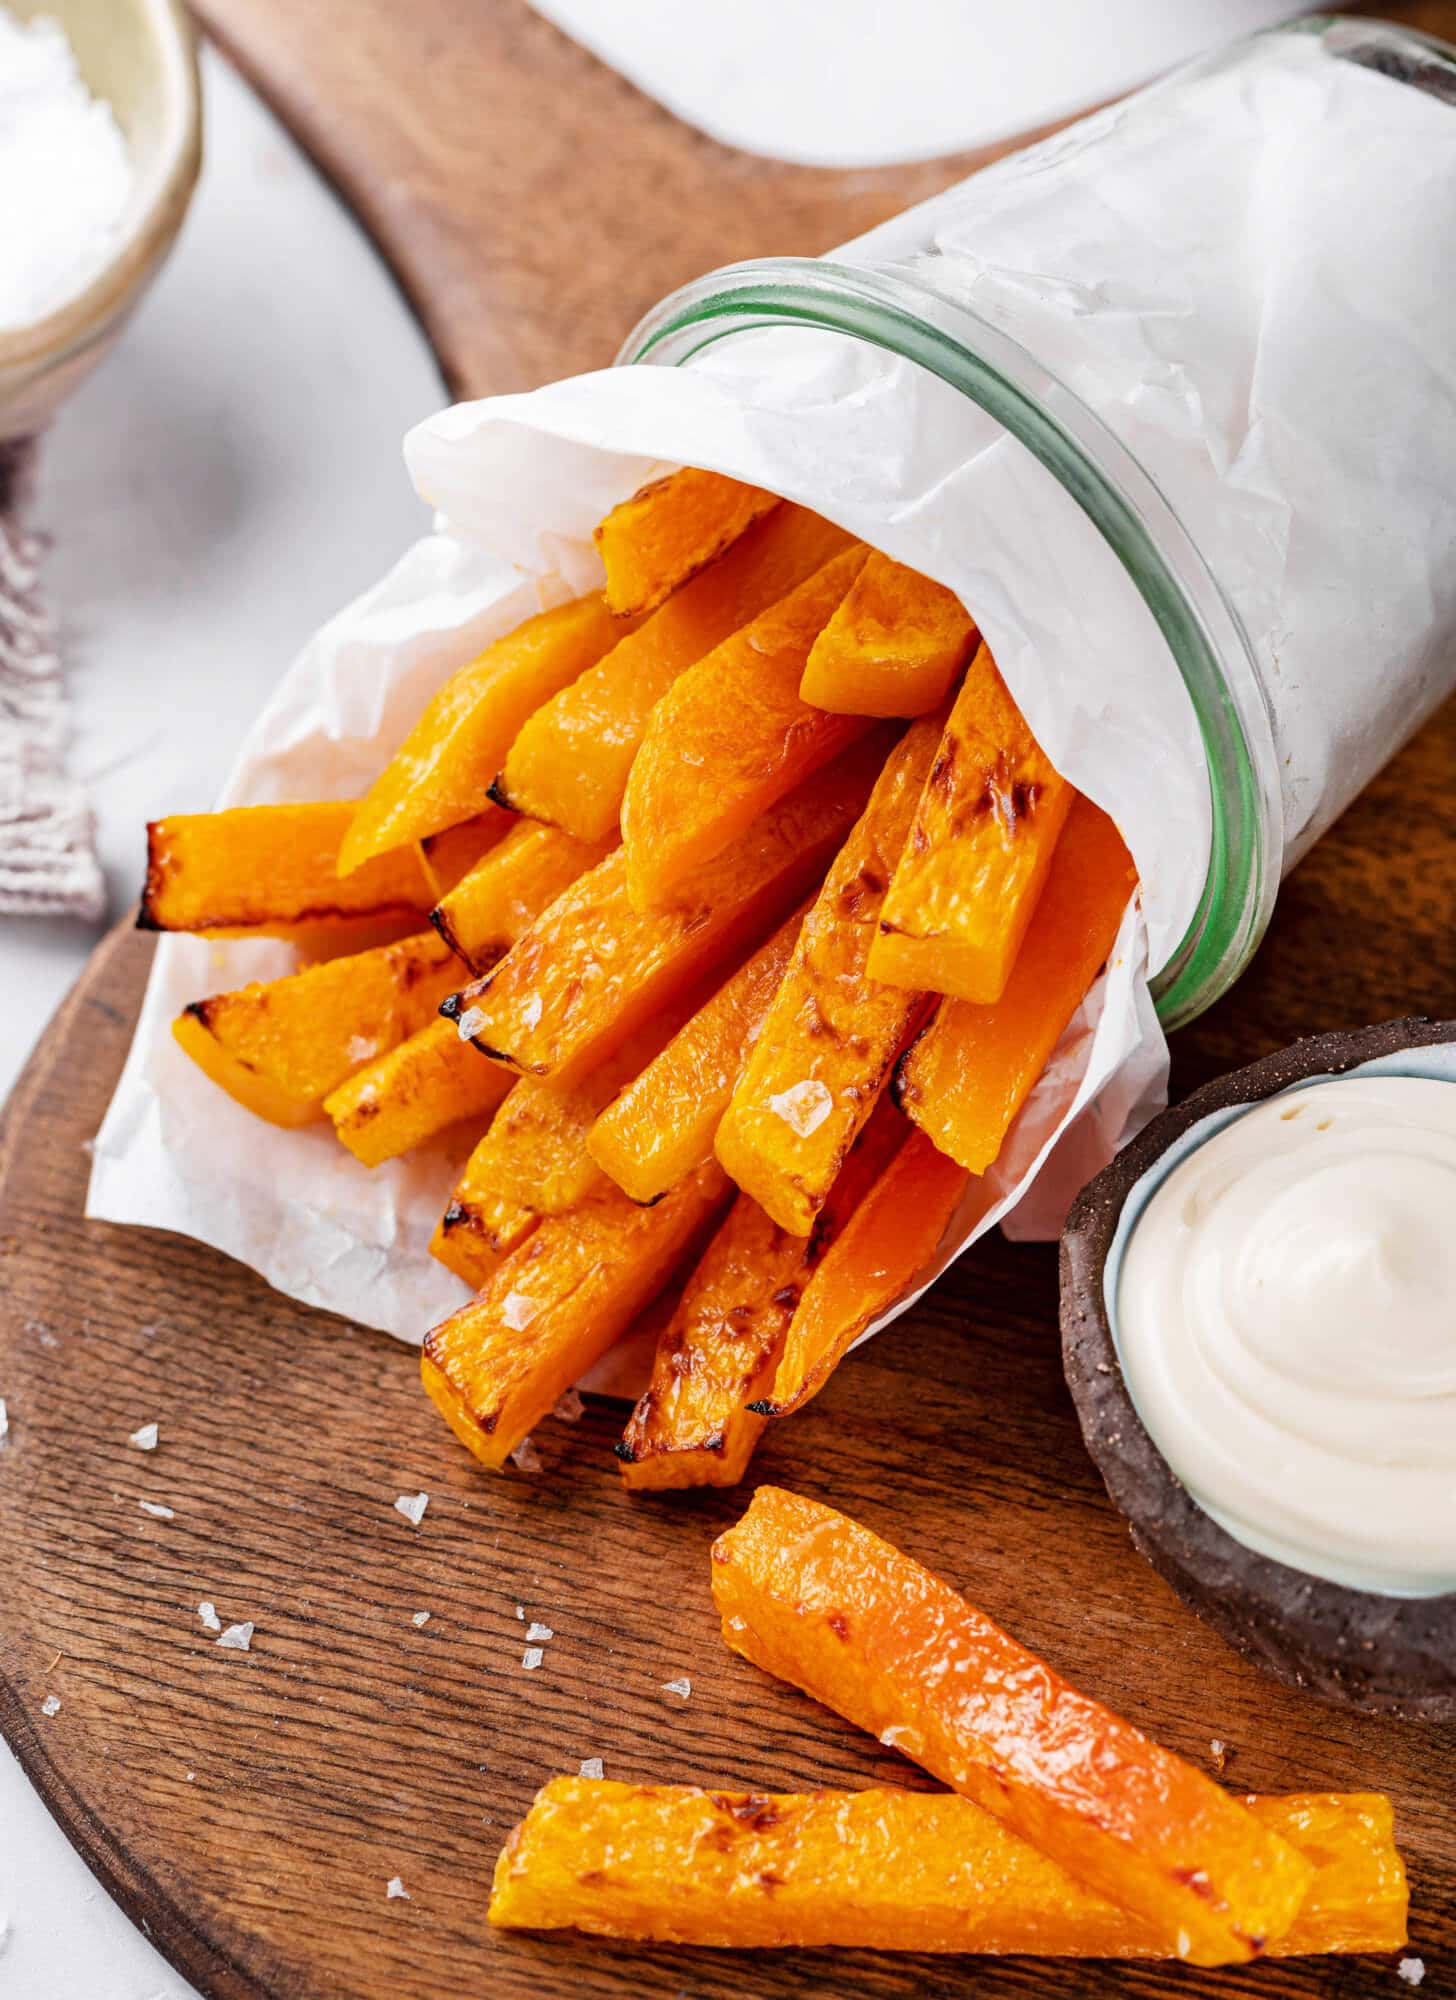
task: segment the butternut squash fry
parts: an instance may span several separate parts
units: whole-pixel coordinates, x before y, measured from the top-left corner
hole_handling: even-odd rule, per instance
[[[654,609],[695,574],[722,556],[755,521],[780,504],[777,496],[723,475],[690,467],[646,485],[611,511],[593,531],[606,573],[605,602],[614,615],[637,615]]]
[[[1289,1932],[1314,1878],[1313,1865],[1207,1777],[1078,1691],[918,1563],[833,1509],[780,1489],[763,1486],[740,1522],[717,1540],[712,1551],[712,1588],[728,1645],[902,1751],[989,1811],[1090,1888],[1174,1937],[1179,1956],[1199,1965],[1247,1961]]]
[[[495,642],[448,681],[430,703],[356,811],[339,853],[339,869],[346,875],[378,855],[486,812],[490,808],[489,788],[516,733],[532,711],[593,664],[622,636],[599,597],[586,597],[539,614]]]
[[[535,712],[518,733],[491,794],[502,804],[587,840],[603,840],[615,831],[631,767],[654,705],[681,673],[851,544],[851,537],[806,509],[783,504],[753,526],[723,558],[688,583],[602,659]]]
[[[849,827],[871,785],[886,744],[877,736],[861,742],[768,813],[696,880],[692,907],[646,914],[635,912],[627,896],[625,858],[620,848],[563,893],[486,976],[445,1004],[485,1052],[521,1071],[554,1076],[563,1087],[609,1054],[679,993],[731,965],[806,892]]]
[[[596,1064],[573,1085],[563,1087],[551,1079],[523,1075],[472,1154],[470,1170],[475,1184],[542,1214],[562,1214],[577,1206],[588,1193],[607,1184],[607,1177],[588,1149],[587,1137],[597,1117],[627,1081],[638,1076],[690,1014],[701,995],[688,991],[648,1022],[612,1054]]]
[[[515,824],[515,816],[493,803],[473,818],[421,839],[420,848],[426,878],[436,899],[445,898],[507,834]]]
[[[1001,1001],[987,1006],[947,999],[901,1060],[893,1087],[904,1111],[944,1152],[973,1174],[984,1172],[996,1159],[1008,1129],[1111,950],[1137,878],[1133,865],[1112,821],[1088,800],[1077,798],[1054,857],[1048,882]]]
[[[772,1384],[777,1360],[798,1300],[840,1232],[904,1142],[909,1129],[900,1113],[886,1099],[879,1105],[839,1176],[809,1238],[788,1236],[747,1195],[739,1195],[688,1281],[674,1315],[659,1337],[651,1380],[615,1449],[630,1490],[737,1484],[767,1420],[753,1407],[753,1398]]]
[[[733,1179],[791,1234],[806,1235],[923,1007],[921,997],[873,981],[865,970],[886,886],[896,863],[939,738],[940,719],[927,718],[912,725],[888,759],[862,816],[833,863],[816,903],[804,919],[794,952],[716,1135],[716,1154]]]
[[[814,643],[805,666],[799,694],[806,703],[834,712],[887,717],[913,717],[939,709],[948,698],[955,679],[970,656],[978,628],[951,591],[874,550]]]
[[[1109,1903],[967,1798],[878,1787],[853,1793],[756,1794],[560,1777],[539,1791],[525,1820],[513,1829],[497,1861],[488,1918],[497,1928],[571,1928],[606,1936],[729,1948],[843,1946],[886,1950],[1126,1959],[1177,1957],[1178,1933]],[[1300,1851],[1314,1868],[1313,1884],[1295,1923],[1269,1954],[1393,1951],[1405,1943],[1407,1890],[1389,1800],[1380,1794],[1318,1794],[1247,1799],[1253,1818]]]
[[[451,1021],[436,1019],[397,1047],[359,1071],[326,1098],[323,1104],[341,1142],[366,1166],[373,1167],[413,1149],[455,1125],[471,1119],[481,1124],[494,1113],[515,1080],[508,1070],[483,1058],[476,1049],[461,1041]]]
[[[431,1021],[455,981],[454,959],[437,933],[427,931],[394,944],[325,962],[269,982],[257,982],[192,1003],[174,1025],[174,1037],[231,1095],[272,1122],[296,1125],[323,1116],[323,1101],[344,1079]],[[207,1042],[215,1046],[217,1058],[204,1052]],[[273,1115],[282,1103],[287,1115]]]
[[[660,1053],[600,1114],[587,1136],[588,1149],[606,1173],[636,1202],[652,1202],[712,1155],[714,1133],[789,960],[804,912],[798,910],[730,977]]]
[[[711,1162],[650,1209],[639,1207],[611,1186],[589,1197],[570,1215],[545,1219],[499,1267],[476,1298],[427,1334],[421,1358],[424,1386],[456,1434],[485,1465],[497,1469],[557,1400],[626,1330],[669,1280],[694,1241],[728,1197],[727,1181]]]
[[[872,1321],[896,1301],[933,1261],[971,1178],[957,1164],[938,1152],[923,1133],[913,1131],[827,1250],[797,1305],[785,1338],[771,1393],[753,1407],[764,1418],[788,1414],[818,1393],[840,1361]]]
[[[1040,750],[1001,680],[987,647],[981,645],[955,704],[880,917],[880,932],[870,954],[870,975],[889,984],[945,993],[986,1005],[1001,998],[1044,885],[1075,792]]]
[[[478,1292],[488,1283],[503,1258],[525,1241],[539,1223],[539,1216],[473,1184],[468,1163],[431,1238],[429,1253]]]
[[[399,918],[428,909],[434,898],[419,855],[414,849],[386,856],[343,881],[336,872],[340,846],[357,807],[354,801],[331,801],[233,808],[218,812],[174,815],[148,824],[148,863],[137,928],[217,936],[249,933],[266,936],[294,936],[300,926],[329,926],[342,920]]]
[[[444,896],[431,914],[431,921],[454,953],[474,975],[488,971],[561,892],[606,855],[614,841],[580,842],[553,827],[522,820]]]
[[[799,698],[798,687],[809,647],[867,557],[858,543],[833,558],[798,587],[677,677],[652,711],[621,802],[621,826],[633,907],[649,911],[671,900],[763,812],[871,727],[866,720],[812,709]]]

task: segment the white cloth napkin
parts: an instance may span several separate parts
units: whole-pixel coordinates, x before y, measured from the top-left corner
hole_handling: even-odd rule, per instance
[[[39,587],[43,541],[26,520],[34,443],[0,443],[0,915],[65,915],[96,922],[104,912],[105,892],[94,844],[92,816],[82,791],[66,774],[67,705],[53,623]]]

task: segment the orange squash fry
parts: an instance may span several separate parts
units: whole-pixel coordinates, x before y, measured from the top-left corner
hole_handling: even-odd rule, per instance
[[[803,925],[789,964],[716,1134],[715,1150],[731,1177],[787,1231],[806,1235],[924,1005],[921,998],[868,978],[866,966],[884,892],[899,854],[940,734],[937,717],[913,723],[890,756],[860,819],[837,856]]]
[[[461,1041],[452,1023],[438,1018],[385,1055],[361,1069],[325,1099],[324,1110],[333,1121],[338,1138],[365,1166],[374,1167],[417,1147],[454,1126],[469,1121],[484,1123],[498,1107],[515,1080],[509,1071],[483,1058],[470,1044]]]
[[[458,1437],[488,1467],[497,1468],[574,1382],[623,1334],[663,1287],[728,1196],[727,1179],[709,1163],[650,1209],[635,1204],[611,1186],[589,1197],[570,1215],[546,1219],[501,1264],[475,1299],[427,1334],[422,1355],[423,1384]]]
[[[649,612],[701,570],[717,560],[759,519],[780,504],[776,496],[723,475],[689,467],[643,487],[611,511],[595,529],[595,539],[606,571],[605,602],[615,616]]]
[[[1312,1865],[1203,1773],[1159,1746],[1067,1682],[922,1566],[829,1506],[764,1486],[738,1524],[718,1539],[712,1550],[712,1587],[727,1645],[902,1751],[999,1818],[1080,1881],[1176,1940],[1179,1956],[1199,1965],[1244,1962],[1289,1932],[1314,1878]]]
[[[714,1133],[789,960],[804,912],[800,909],[732,975],[632,1082],[602,1111],[587,1136],[588,1149],[606,1173],[637,1202],[652,1202],[712,1155]]]
[[[696,879],[692,906],[647,914],[634,911],[628,899],[624,853],[619,849],[561,894],[491,972],[445,1004],[483,1050],[521,1071],[552,1076],[563,1086],[603,1059],[676,996],[736,962],[810,888],[862,805],[886,746],[879,736],[864,740],[768,813]]]
[[[800,697],[811,705],[835,712],[886,717],[915,717],[938,709],[948,699],[954,680],[969,659],[977,627],[951,591],[874,550],[811,649],[800,686]]]
[[[454,960],[441,939],[431,930],[396,943],[315,965],[293,974],[216,995],[191,1004],[174,1025],[175,1038],[231,1095],[273,1122],[295,1125],[323,1115],[323,1099],[351,1074],[430,1022],[454,983]],[[269,1108],[273,1093],[281,1093],[284,1116]]]
[[[375,856],[484,813],[490,809],[489,788],[517,732],[532,711],[596,662],[622,634],[598,597],[586,597],[536,615],[500,639],[455,674],[434,697],[357,810],[339,853],[339,870],[347,875]]]
[[[856,1792],[757,1794],[562,1776],[539,1790],[526,1819],[513,1829],[497,1861],[488,1918],[496,1927],[544,1930],[571,1927],[597,1935],[726,1948],[841,1947],[928,1952],[1124,1959],[1177,1957],[1177,1934],[1101,1898],[968,1798],[876,1787]],[[1297,1848],[1316,1871],[1305,1905],[1270,1955],[1394,1951],[1406,1942],[1407,1887],[1388,1798],[1378,1794],[1306,1794],[1244,1801],[1259,1823]]]
[[[947,999],[901,1060],[894,1085],[900,1106],[940,1149],[973,1174],[984,1172],[996,1159],[1008,1129],[1111,950],[1137,881],[1133,864],[1111,819],[1081,796],[1073,806],[1053,861],[1050,876],[1002,1000],[989,1006]]]
[[[488,1283],[504,1257],[524,1242],[541,1220],[535,1212],[511,1203],[472,1182],[468,1163],[435,1229],[429,1246],[430,1254],[478,1292]]]
[[[1042,891],[1075,793],[1040,750],[1001,680],[987,647],[981,645],[956,701],[880,917],[880,932],[870,954],[870,973],[879,980],[917,990],[941,992],[983,1004],[1001,999]]]
[[[896,1302],[931,1264],[966,1193],[970,1178],[956,1163],[938,1152],[922,1133],[912,1132],[824,1255],[796,1307],[786,1335],[771,1391],[754,1408],[765,1418],[789,1413],[817,1394],[847,1352],[872,1321]]]
[[[615,831],[630,770],[655,704],[682,672],[852,544],[849,536],[806,509],[784,503],[754,525],[722,559],[688,583],[584,674],[535,712],[513,742],[492,794],[502,803],[589,841],[603,839]]]
[[[445,898],[515,826],[515,816],[492,803],[485,809],[469,820],[423,838],[419,844],[426,878],[436,899]]]
[[[330,927],[360,919],[388,919],[428,909],[434,897],[418,852],[411,850],[386,856],[343,881],[336,872],[340,846],[358,806],[352,801],[237,807],[213,813],[175,815],[148,824],[148,864],[137,923],[141,929],[220,935],[296,936],[300,927]]]
[[[575,1207],[589,1192],[606,1185],[607,1177],[587,1147],[587,1137],[597,1117],[629,1080],[638,1076],[690,1014],[699,994],[689,991],[638,1030],[621,1047],[596,1064],[574,1084],[563,1087],[551,1079],[523,1075],[472,1154],[471,1173],[476,1184],[542,1214],[561,1214]]]
[[[580,842],[555,828],[521,820],[442,899],[431,913],[431,921],[457,958],[476,976],[490,969],[550,903],[577,878],[604,858],[614,841]]]
[[[795,1306],[843,1227],[904,1142],[909,1127],[887,1099],[880,1104],[842,1170],[809,1238],[794,1237],[781,1230],[750,1197],[740,1194],[688,1280],[675,1313],[659,1337],[651,1380],[615,1449],[629,1489],[657,1489],[738,1483],[767,1420],[751,1404],[770,1385]]]
[[[830,715],[801,701],[798,687],[808,649],[866,559],[867,551],[857,544],[835,557],[780,601],[680,675],[653,709],[622,800],[621,825],[633,906],[646,911],[667,903],[764,811],[871,727],[864,718]]]

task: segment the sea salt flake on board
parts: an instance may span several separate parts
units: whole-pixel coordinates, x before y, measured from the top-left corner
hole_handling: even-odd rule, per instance
[[[422,1628],[430,1619],[431,1613],[427,1611],[421,1611],[412,1614],[411,1623],[417,1629]]]
[[[41,1706],[43,1714],[49,1717],[58,1713],[62,1705],[59,1697],[53,1694],[46,1697]]]
[[[584,1413],[585,1405],[579,1392],[573,1387],[568,1389],[554,1407],[553,1414],[558,1420],[567,1423],[576,1423]]]
[[[525,1473],[534,1473],[542,1470],[542,1462],[534,1446],[532,1439],[528,1436],[520,1441],[510,1454],[511,1460],[519,1470]]]
[[[551,1640],[554,1636],[553,1628],[538,1621],[533,1621],[527,1630],[526,1637],[528,1643],[543,1643]]]
[[[789,1126],[799,1137],[809,1137],[824,1121],[833,1109],[833,1097],[827,1086],[818,1080],[808,1079],[792,1085],[782,1093],[771,1095],[768,1100],[769,1109]]]
[[[228,1626],[214,1642],[220,1647],[234,1650],[249,1651],[255,1628],[253,1621],[246,1621]]]
[[[691,1694],[691,1683],[687,1676],[681,1676],[661,1685],[664,1691],[680,1696],[683,1700],[687,1700]]]
[[[150,1452],[157,1448],[159,1441],[159,1425],[154,1421],[141,1426],[129,1436],[128,1443],[139,1450]]]
[[[203,1600],[197,1607],[198,1615],[204,1628],[211,1633],[221,1632],[222,1626],[214,1604],[208,1600]]]
[[[415,1495],[404,1494],[397,1497],[394,1503],[395,1510],[407,1519],[413,1525],[419,1525],[425,1514],[429,1503],[429,1496],[427,1492],[421,1492]]]
[[[1419,1986],[1424,1979],[1426,1969],[1423,1959],[1417,1956],[1407,1956],[1400,1960],[1397,1967],[1397,1974],[1404,1981],[1412,1986]]]
[[[162,1520],[170,1520],[175,1518],[175,1510],[164,1504],[142,1499],[138,1503],[142,1511],[154,1518]]]
[[[411,1900],[409,1893],[404,1886],[402,1880],[398,1875],[389,1879],[386,1888],[387,1898],[393,1900],[399,1899],[406,1900]]]
[[[543,1649],[539,1646],[528,1646],[523,1654],[522,1665],[523,1669],[529,1671],[538,1669],[541,1665],[544,1657]]]
[[[579,1776],[583,1778],[601,1780],[604,1776],[604,1765],[603,1760],[599,1755],[581,1760],[579,1767]]]
[[[0,1397],[0,1442],[4,1441],[8,1435],[9,1427],[8,1409],[4,1399]]]

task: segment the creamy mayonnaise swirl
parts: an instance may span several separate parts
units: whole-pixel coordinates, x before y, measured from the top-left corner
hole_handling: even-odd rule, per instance
[[[1209,1514],[1243,1544],[1308,1573],[1355,1587],[1414,1597],[1456,1589],[1456,1082],[1407,1076],[1366,1075],[1322,1080],[1254,1106],[1195,1147],[1157,1187],[1131,1228],[1115,1283],[1114,1329],[1126,1383],[1144,1425],[1174,1473]]]

